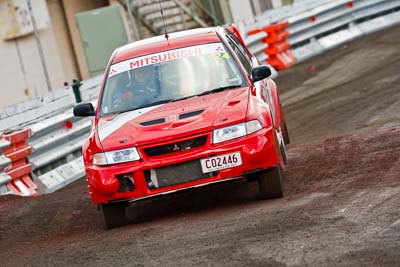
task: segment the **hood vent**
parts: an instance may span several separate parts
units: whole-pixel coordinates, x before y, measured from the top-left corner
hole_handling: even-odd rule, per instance
[[[140,125],[144,126],[148,126],[164,123],[165,121],[165,119],[163,118],[159,119],[157,119],[149,121],[141,122]]]
[[[204,110],[196,110],[198,111],[187,112],[189,113],[184,113],[179,115],[179,119],[183,119],[194,116],[201,114]]]

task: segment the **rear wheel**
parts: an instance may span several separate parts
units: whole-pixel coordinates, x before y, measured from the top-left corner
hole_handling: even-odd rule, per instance
[[[127,224],[127,220],[124,206],[113,205],[111,204],[100,204],[99,206],[102,217],[104,228],[109,229],[125,225]]]
[[[259,190],[260,196],[264,199],[278,198],[283,197],[284,187],[284,175],[282,171],[281,167],[279,164],[275,167],[270,168],[266,170],[265,170],[259,174],[258,181]]]

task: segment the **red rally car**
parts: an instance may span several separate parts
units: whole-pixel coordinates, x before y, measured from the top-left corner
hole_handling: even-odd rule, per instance
[[[128,44],[115,50],[106,69],[96,110],[91,103],[78,104],[74,109],[75,116],[94,116],[92,131],[83,148],[83,155],[89,190],[93,203],[98,204],[106,227],[111,228],[126,224],[125,208],[132,202],[182,190],[240,178],[258,181],[261,198],[283,197],[283,173],[286,161],[285,146],[289,139],[276,85],[269,77],[272,73],[268,66],[263,65],[252,55],[235,27],[231,26],[190,30],[152,38]]]

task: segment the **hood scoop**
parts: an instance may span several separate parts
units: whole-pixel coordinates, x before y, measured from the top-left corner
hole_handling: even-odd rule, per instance
[[[149,126],[158,124],[165,123],[165,119],[163,118],[159,118],[161,119],[149,120],[151,121],[140,122],[139,124],[143,126]]]
[[[200,114],[205,111],[204,110],[203,108],[203,110],[199,110],[186,113],[184,113],[179,115],[179,120],[195,116]]]

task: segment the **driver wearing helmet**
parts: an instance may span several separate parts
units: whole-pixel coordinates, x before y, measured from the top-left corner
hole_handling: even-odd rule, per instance
[[[157,97],[157,92],[155,82],[154,72],[152,66],[144,66],[146,67],[141,67],[128,72],[129,81],[123,82],[118,86],[119,90],[115,93],[113,101],[113,105],[115,109],[120,109],[135,108],[150,104],[155,97]]]
[[[155,82],[155,78],[153,66],[146,66],[134,70],[133,73],[133,80],[130,81],[133,83],[133,86],[136,97],[141,98],[144,100],[144,98],[154,98],[157,94],[157,92]]]

